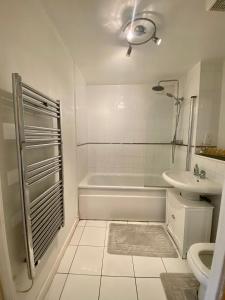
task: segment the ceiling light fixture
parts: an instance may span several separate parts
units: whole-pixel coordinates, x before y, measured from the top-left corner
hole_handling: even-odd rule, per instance
[[[127,56],[130,56],[132,51],[132,46],[145,44],[151,40],[157,45],[159,46],[161,43],[162,39],[158,37],[157,36],[157,28],[155,22],[149,18],[145,17],[134,17],[133,19],[126,24],[123,28],[123,32],[125,33],[125,37],[129,45],[127,52]]]
[[[154,43],[158,46],[161,44],[162,40],[162,39],[155,36],[155,37],[152,38]]]

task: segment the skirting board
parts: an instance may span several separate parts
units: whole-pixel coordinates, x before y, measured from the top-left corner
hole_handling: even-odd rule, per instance
[[[41,289],[39,294],[37,298],[37,300],[43,300],[45,297],[48,291],[56,273],[59,266],[61,260],[64,254],[66,249],[69,244],[73,234],[76,228],[79,221],[79,219],[77,219],[73,225],[67,238],[66,239],[64,244],[60,251],[54,264],[50,271],[50,272]]]

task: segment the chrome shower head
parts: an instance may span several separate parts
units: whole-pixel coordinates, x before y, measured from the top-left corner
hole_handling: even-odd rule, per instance
[[[157,86],[153,86],[152,89],[154,91],[161,92],[159,91],[164,91],[164,87],[159,84]]]

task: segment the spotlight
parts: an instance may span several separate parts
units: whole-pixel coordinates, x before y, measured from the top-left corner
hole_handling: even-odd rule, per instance
[[[128,42],[132,42],[132,40],[134,36],[133,32],[130,30],[129,31],[127,35],[127,40]]]
[[[132,46],[130,44],[126,54],[127,57],[130,57],[132,50]]]
[[[161,44],[162,40],[162,39],[155,36],[153,38],[154,43],[159,46]]]

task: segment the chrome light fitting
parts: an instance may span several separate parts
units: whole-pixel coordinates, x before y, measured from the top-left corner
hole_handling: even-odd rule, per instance
[[[159,46],[161,43],[162,39],[158,37],[157,36],[157,28],[155,22],[149,18],[145,17],[135,17],[124,26],[123,31],[125,34],[125,36],[129,46],[127,52],[127,56],[130,56],[132,51],[132,46],[141,45],[146,43],[152,40],[155,44]]]

